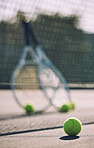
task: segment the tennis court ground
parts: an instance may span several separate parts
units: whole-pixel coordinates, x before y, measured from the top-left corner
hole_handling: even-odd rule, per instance
[[[93,148],[94,146],[94,90],[87,90],[82,89],[78,90],[71,90],[71,93],[72,97],[76,104],[76,109],[67,113],[60,113],[56,111],[53,107],[51,107],[45,112],[41,114],[26,115],[24,111],[18,106],[13,98],[13,97],[10,90],[0,90],[0,148],[19,148],[17,147],[26,148],[55,148]],[[78,136],[74,137],[67,136],[64,132],[63,127],[63,122],[70,117],[75,117],[79,119],[82,123],[82,130]]]

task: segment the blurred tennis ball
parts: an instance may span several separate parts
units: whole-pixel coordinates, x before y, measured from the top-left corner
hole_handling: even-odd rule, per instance
[[[69,102],[71,103],[66,103],[61,106],[59,110],[61,112],[67,112],[71,110],[75,109],[75,103],[73,102]]]
[[[34,113],[35,111],[35,109],[33,105],[31,104],[27,104],[24,106],[24,111],[25,109],[26,113],[31,114],[29,113]]]
[[[69,104],[64,104],[60,107],[59,111],[62,112],[67,112],[71,109],[70,108]]]
[[[82,128],[82,124],[79,119],[75,118],[76,117],[73,117],[69,118],[65,121],[63,126],[64,128],[65,133],[70,136],[75,136],[79,134]]]
[[[75,109],[75,103],[74,102],[70,102],[69,105],[71,110]]]

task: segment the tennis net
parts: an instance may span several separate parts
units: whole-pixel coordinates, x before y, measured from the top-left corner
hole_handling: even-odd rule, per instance
[[[19,11],[24,12],[24,15],[31,19],[38,35],[41,44],[45,52],[52,61],[65,77],[71,89],[72,88],[94,88],[94,41],[94,26],[93,28],[94,22],[94,2],[91,0],[87,1],[77,0],[72,0],[68,1],[62,0],[51,0],[53,1],[47,0],[43,1],[43,0],[34,0],[30,1],[30,0],[25,1],[10,0],[6,1],[1,1],[0,8],[0,65],[0,88],[10,88],[10,78],[11,74],[19,59],[23,49],[24,45],[24,32],[19,19],[18,20]]]

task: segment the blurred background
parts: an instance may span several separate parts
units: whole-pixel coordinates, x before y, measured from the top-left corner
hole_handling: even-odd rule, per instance
[[[53,0],[22,0],[0,0],[0,89],[10,89],[10,80],[11,74],[14,68],[18,62],[24,46],[25,44],[24,36],[23,34],[24,32],[19,19],[18,20],[19,11],[21,11],[30,19],[31,19],[38,34],[41,45],[48,56],[61,72],[65,77],[68,83],[70,88],[94,88],[94,0],[57,0],[59,1]]]

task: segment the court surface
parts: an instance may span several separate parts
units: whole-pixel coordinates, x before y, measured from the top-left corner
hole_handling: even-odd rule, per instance
[[[41,114],[25,115],[24,111],[18,106],[13,98],[12,94],[10,90],[1,90],[0,93],[0,148],[20,148],[18,147],[25,148],[76,148],[94,148],[94,90],[86,90],[80,89],[82,90],[71,90],[71,93],[72,97],[76,104],[76,109],[67,113],[60,113],[56,111],[53,107],[51,107],[45,112]],[[82,130],[81,132],[78,136],[74,137],[70,137],[65,134],[63,128],[63,122],[69,117],[77,117],[82,123]]]

